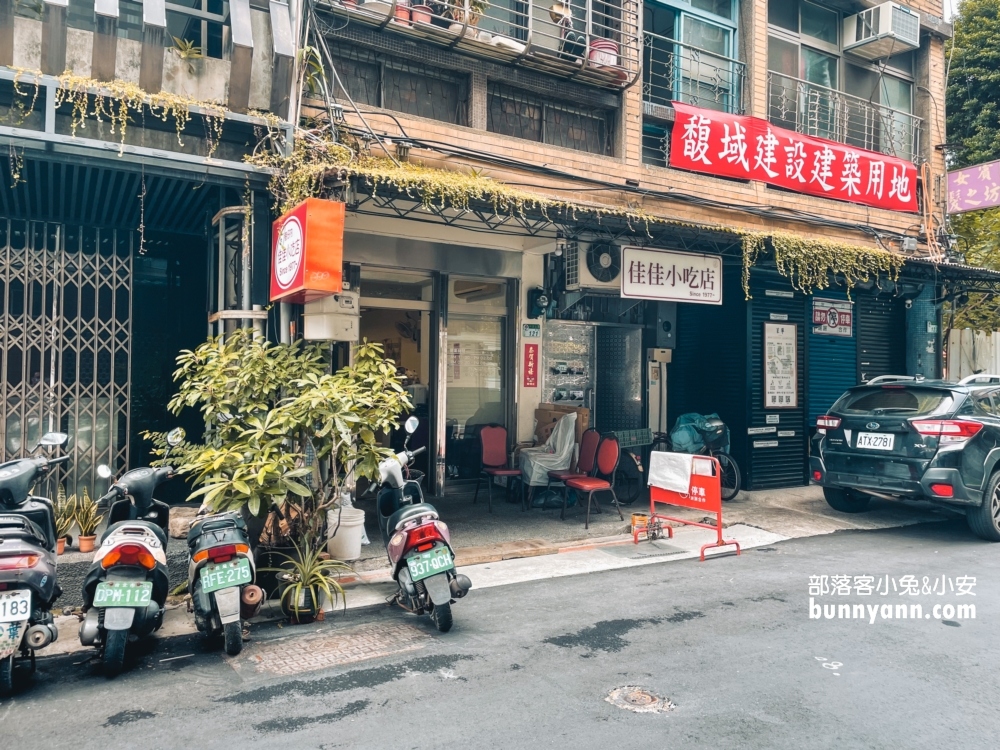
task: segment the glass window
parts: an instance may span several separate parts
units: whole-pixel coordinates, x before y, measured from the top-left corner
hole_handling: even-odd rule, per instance
[[[914,69],[914,53],[911,51],[894,55],[890,57],[886,60],[886,66],[892,68],[909,75],[913,75]]]
[[[906,113],[912,113],[912,84],[908,82],[885,74],[881,81],[881,103],[895,110]]]
[[[795,0],[770,0],[768,3],[768,22],[776,26],[798,33],[799,31],[799,3]]]
[[[953,400],[949,391],[923,388],[891,387],[886,388],[880,387],[873,389],[861,389],[848,392],[831,408],[834,413],[853,414],[862,414],[907,413],[908,415],[919,416],[942,412],[951,408]]]
[[[733,10],[733,5],[732,0],[691,0],[691,4],[693,8],[708,12],[731,20]]]
[[[775,37],[768,37],[768,64],[769,70],[795,78],[799,78],[799,50],[798,45]]]
[[[728,56],[729,48],[729,31],[721,26],[703,21],[691,16],[685,16],[683,20],[683,35],[682,42],[719,55]]]
[[[839,16],[837,12],[804,1],[801,5],[801,33],[830,44],[837,45],[839,37]]]
[[[834,89],[838,87],[838,58],[806,47],[801,47],[801,53],[802,69],[801,78],[811,83]]]

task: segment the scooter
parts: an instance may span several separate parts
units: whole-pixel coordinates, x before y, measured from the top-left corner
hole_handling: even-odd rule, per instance
[[[381,535],[392,567],[393,578],[397,584],[396,602],[406,610],[418,615],[428,613],[440,632],[450,631],[453,621],[450,605],[467,594],[473,584],[468,577],[456,572],[448,527],[441,521],[435,507],[425,502],[419,480],[404,479],[403,468],[409,466],[415,456],[425,451],[425,446],[409,452],[406,445],[419,424],[417,417],[410,417],[404,425],[408,435],[402,451],[379,463],[380,483],[376,504]]]
[[[15,656],[30,660],[32,671],[35,664],[35,652],[58,639],[58,632],[51,613],[52,606],[61,593],[56,574],[56,532],[52,502],[47,498],[30,495],[31,487],[55,465],[69,460],[69,456],[54,458],[41,456],[16,460],[0,464],[0,698],[12,693]],[[68,438],[64,433],[48,433],[40,439],[39,448],[65,445]]]
[[[243,645],[242,620],[251,618],[257,613],[263,601],[263,590],[254,584],[255,566],[245,521],[239,513],[232,512],[200,516],[192,525],[187,536],[190,559],[188,574],[188,585],[197,629],[210,637],[223,635],[226,654],[232,656],[239,654]]]
[[[113,483],[100,503],[111,502],[107,529],[102,536],[83,585],[84,617],[79,633],[82,645],[97,645],[101,652],[104,674],[110,678],[122,672],[126,647],[130,637],[143,638],[161,627],[168,590],[168,568],[166,554],[169,506],[153,498],[153,493],[162,482],[174,476],[174,469],[170,466],[157,468],[142,467],[128,471]],[[184,430],[176,428],[167,435],[167,445],[174,448],[184,440]],[[97,475],[110,479],[112,475],[108,466],[99,466]]]

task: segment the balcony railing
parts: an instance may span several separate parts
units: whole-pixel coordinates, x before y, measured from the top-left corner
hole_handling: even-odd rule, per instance
[[[742,97],[746,66],[740,61],[648,32],[643,33],[643,94],[644,108],[647,115],[665,114],[657,110],[675,100],[696,106],[736,114],[744,113]]]
[[[412,0],[371,0],[357,4],[352,0],[320,0],[321,7],[379,29],[502,63],[513,64],[609,88],[622,88],[634,81],[639,69],[639,3],[635,0],[492,0],[441,0],[418,4]]]
[[[922,120],[914,115],[866,100],[846,93],[770,71],[768,75],[768,117],[772,124],[808,135],[821,137],[916,162],[919,154]]]

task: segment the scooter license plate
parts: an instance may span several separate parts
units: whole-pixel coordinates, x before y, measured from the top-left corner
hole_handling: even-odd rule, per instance
[[[210,593],[221,589],[248,584],[252,582],[253,578],[249,560],[245,558],[240,558],[232,561],[216,564],[209,564],[201,569],[200,574],[203,593]]]
[[[407,564],[411,577],[414,582],[455,568],[450,549],[442,546],[407,558]]]
[[[17,622],[29,619],[31,610],[31,591],[22,589],[0,592],[0,623],[11,622]]]
[[[128,607],[132,608],[145,607],[150,603],[153,587],[152,582],[144,581],[111,581],[99,583],[95,590],[93,606],[98,607]]]

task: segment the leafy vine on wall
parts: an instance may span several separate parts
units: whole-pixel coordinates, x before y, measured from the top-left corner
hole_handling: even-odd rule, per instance
[[[747,299],[751,298],[749,282],[750,271],[766,248],[769,239],[778,273],[789,279],[794,289],[810,294],[829,287],[831,278],[840,276],[844,279],[849,298],[851,289],[860,282],[867,282],[883,273],[895,282],[905,261],[905,257],[883,249],[827,240],[808,238],[784,232],[744,234],[742,241],[743,265],[743,288]]]

